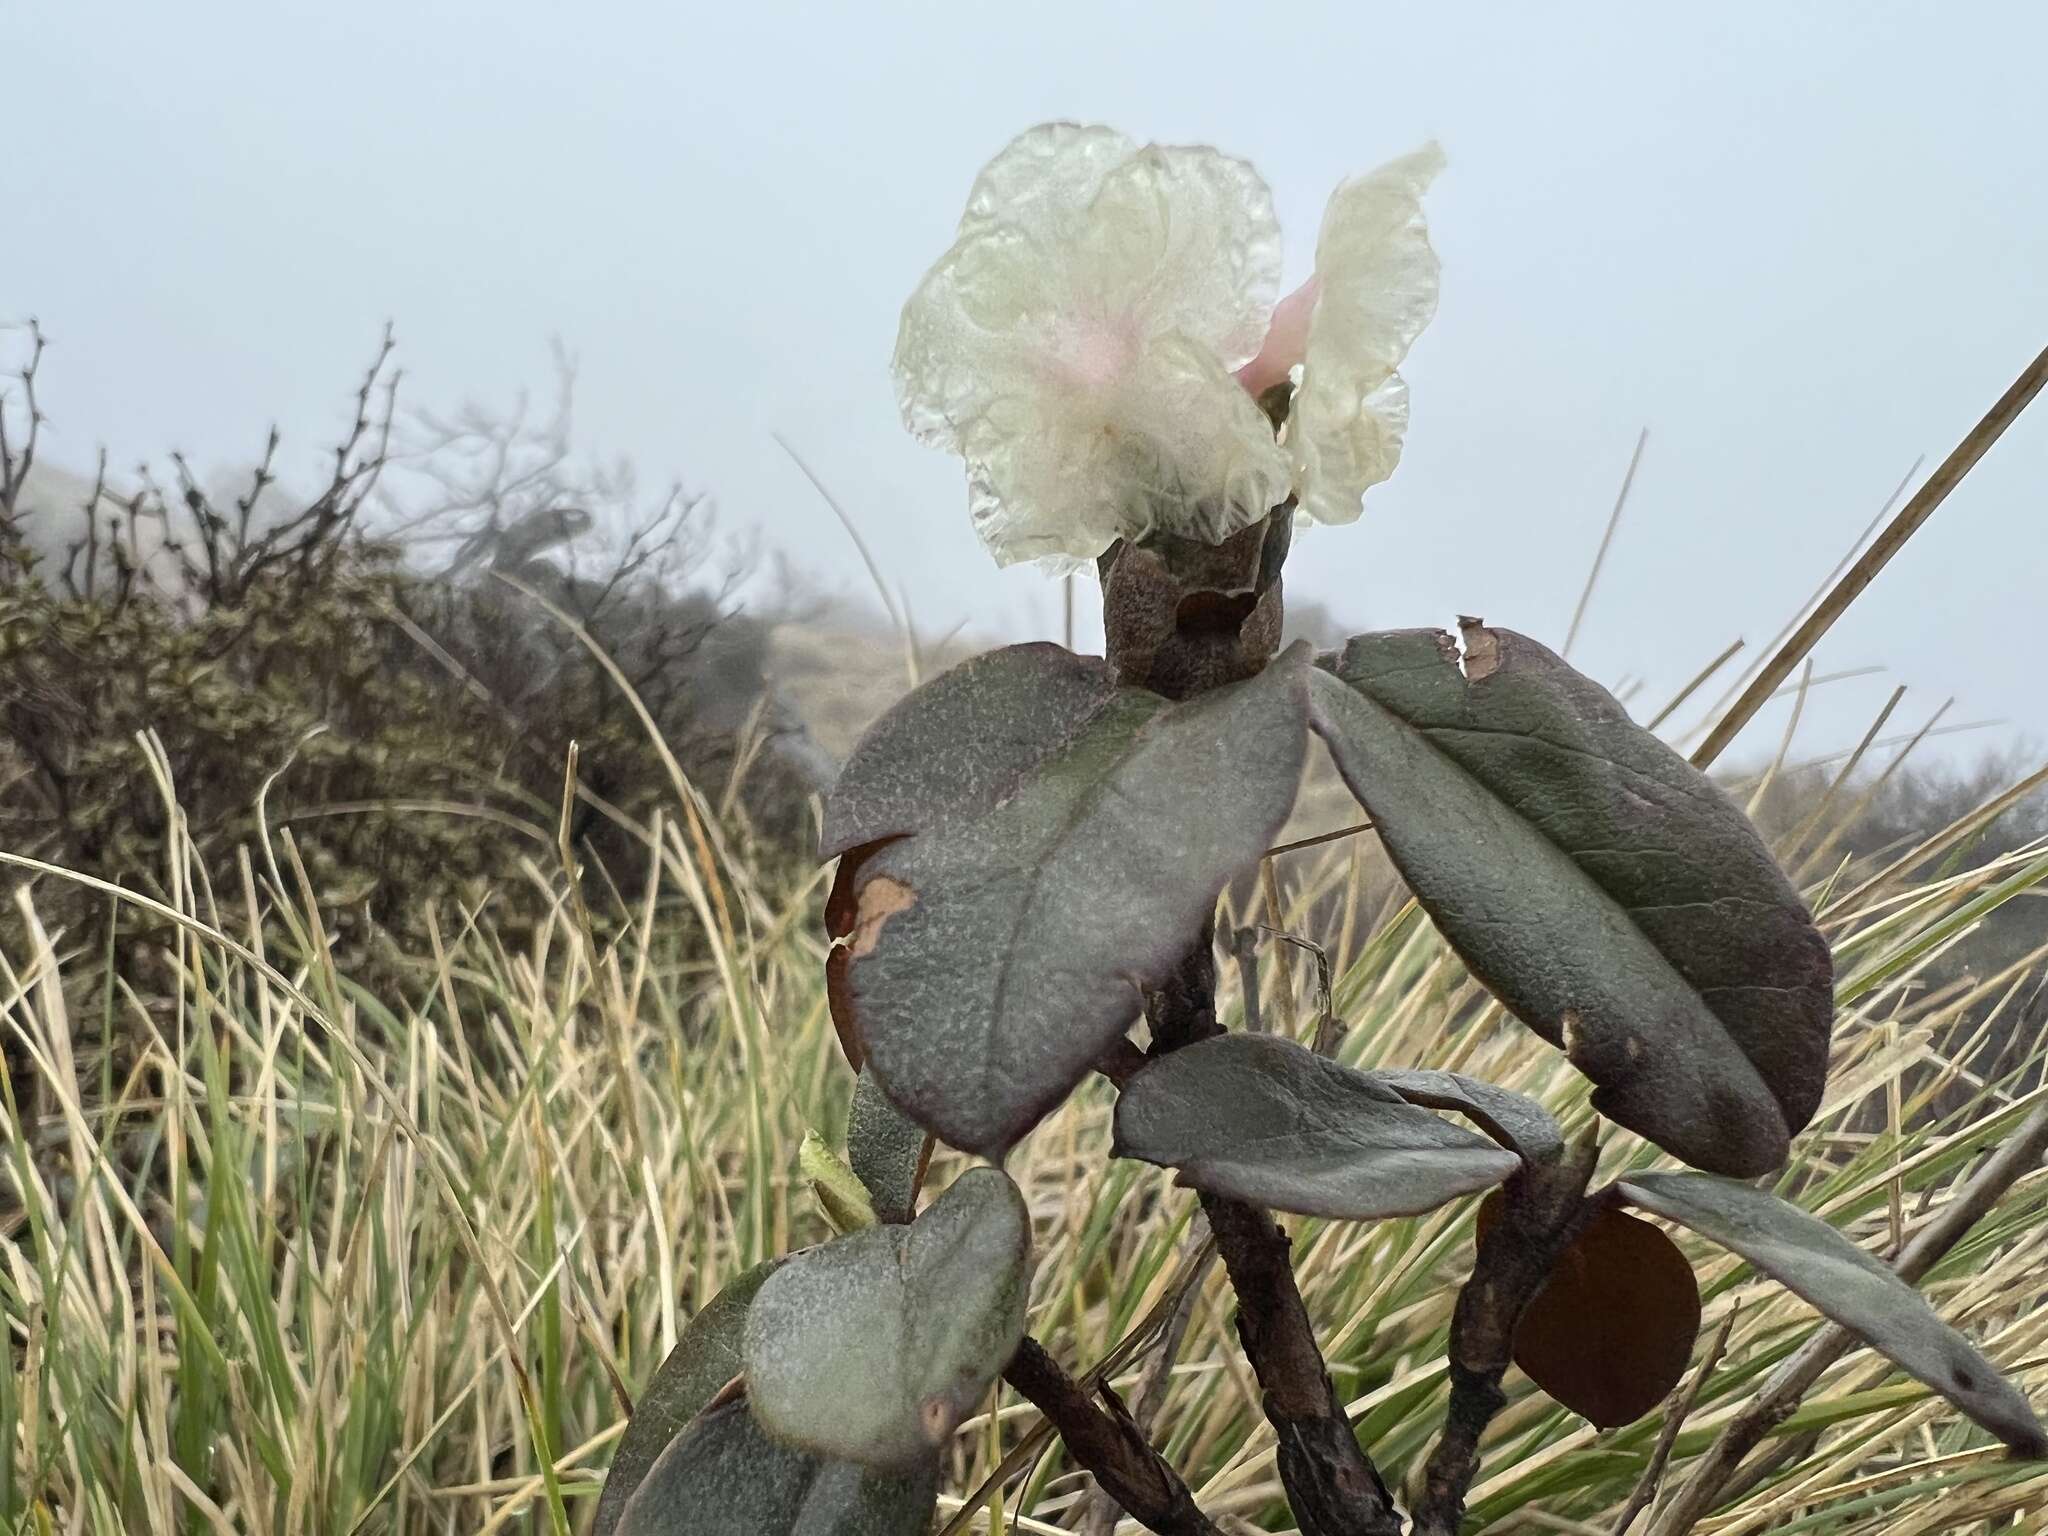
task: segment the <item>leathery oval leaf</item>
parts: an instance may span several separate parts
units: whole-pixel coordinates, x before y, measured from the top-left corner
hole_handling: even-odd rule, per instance
[[[1630,1204],[1687,1227],[1742,1257],[1943,1396],[2018,1453],[2035,1458],[2048,1457],[2048,1436],[2027,1401],[1993,1364],[1939,1317],[1920,1293],[1832,1227],[1768,1191],[1723,1178],[1688,1172],[1640,1173],[1618,1182],[1615,1190]]]
[[[841,905],[846,912],[839,993],[868,1065],[892,1103],[945,1142],[996,1159],[1062,1100],[1139,1013],[1144,988],[1161,980],[1199,934],[1225,884],[1257,863],[1291,808],[1305,759],[1308,653],[1300,646],[1258,676],[1176,704],[1140,688],[1055,685],[1051,724],[1027,727],[941,679],[929,686],[953,702],[886,725],[892,754],[946,737],[941,725],[1010,733],[949,760],[923,802],[900,785],[914,770],[896,763],[871,795],[858,751],[834,794],[847,797],[826,844],[869,849]],[[1030,693],[1004,672],[1005,697],[1028,714]],[[1095,664],[1066,659],[1093,680]]]
[[[1001,648],[972,658],[913,690],[873,723],[851,753],[826,801],[820,858],[833,858],[865,845],[925,830],[936,821],[989,808],[1020,788],[1035,770],[1070,745],[1123,690],[1106,660],[1077,655],[1051,643],[1037,642]]]
[[[1695,1277],[1686,1257],[1661,1229],[1610,1204],[1601,1208],[1565,1253],[1519,1320],[1514,1338],[1513,1361],[1549,1396],[1602,1429],[1633,1423],[1663,1401],[1682,1379],[1697,1340],[1702,1302]],[[1481,1203],[1476,1222],[1482,1238],[1496,1220],[1501,1196],[1496,1192]]]
[[[678,1340],[639,1397],[610,1466],[593,1521],[592,1536],[609,1536],[619,1525],[626,1503],[662,1452],[742,1369],[741,1343],[747,1310],[759,1288],[783,1261],[774,1258],[753,1266],[731,1280],[691,1318]]]
[[[625,1506],[616,1536],[926,1536],[934,1516],[939,1479],[938,1456],[933,1451],[905,1469],[887,1471],[816,1457],[778,1442],[761,1430],[743,1397],[709,1411],[667,1446]]]
[[[743,1349],[749,1398],[756,1418],[774,1437],[815,1455],[887,1469],[909,1466],[943,1444],[1005,1366],[1024,1333],[1030,1226],[1021,1195],[1005,1174],[986,1167],[968,1170],[910,1224],[875,1226],[795,1255],[761,1288],[747,1316]]]
[[[1594,1108],[1695,1166],[1746,1178],[1777,1168],[1819,1104],[1825,1080],[1832,1009],[1832,956],[1809,914],[1742,810],[1672,749],[1633,723],[1609,693],[1527,636],[1466,621],[1463,659],[1448,634],[1420,630],[1360,636],[1322,664],[1312,694],[1313,720],[1404,879],[1476,977],[1595,1082]]]
[[[871,1072],[861,1070],[850,1104],[847,1128],[847,1160],[867,1191],[876,1217],[883,1222],[900,1223],[911,1221],[933,1147],[930,1136],[896,1109],[882,1093]]]
[[[1142,1069],[1124,1086],[1115,1114],[1115,1154],[1176,1168],[1179,1183],[1286,1211],[1340,1219],[1373,1219],[1418,1214],[1504,1179],[1519,1167],[1519,1158],[1488,1140],[1407,1102],[1365,1073],[1334,1063],[1287,1039],[1260,1033],[1219,1036],[1175,1051]]]

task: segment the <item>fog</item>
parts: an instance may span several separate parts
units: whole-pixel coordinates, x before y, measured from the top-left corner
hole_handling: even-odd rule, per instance
[[[1289,564],[1290,593],[1354,627],[1440,624],[1465,611],[1561,643],[1640,430],[1648,445],[1572,659],[1651,712],[1735,637],[1762,651],[1922,456],[1931,469],[2048,339],[2048,116],[2038,88],[2048,15],[2034,7],[1499,8],[966,6],[424,5],[11,6],[0,17],[12,143],[0,189],[0,319],[36,315],[53,339],[42,382],[51,459],[84,470],[103,443],[120,464],[181,448],[202,464],[245,459],[276,420],[287,465],[315,477],[387,318],[397,325],[408,398],[441,407],[547,389],[553,337],[578,357],[578,434],[658,482],[674,474],[824,590],[867,601],[867,577],[844,530],[777,439],[795,446],[856,522],[924,631],[1056,635],[1061,593],[1032,570],[997,572],[969,529],[959,466],[901,431],[887,368],[900,304],[948,239],[975,169],[1021,127],[1055,116],[1111,122],[1139,138],[1212,142],[1253,159],[1273,185],[1289,235],[1289,277],[1305,275],[1324,198],[1339,179],[1435,136],[1451,158],[1429,204],[1444,271],[1440,313],[1407,364],[1414,409],[1405,462],[1353,528],[1310,533]],[[2048,692],[2017,629],[2036,611],[2048,557],[2048,405],[2018,424],[1818,649],[1819,672],[1879,668],[1816,693],[1793,755],[1850,747],[1896,685],[1910,689],[1887,732],[1910,730],[1953,695],[1944,723],[2007,722],[1938,743],[1951,754],[2048,734]],[[1752,724],[1736,755],[1773,750],[1787,718],[1782,701]]]

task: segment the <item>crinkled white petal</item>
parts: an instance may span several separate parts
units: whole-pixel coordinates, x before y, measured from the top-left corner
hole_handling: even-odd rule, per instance
[[[981,171],[971,189],[957,233],[963,236],[997,222],[1012,225],[1043,241],[1056,242],[1089,207],[1106,178],[1138,150],[1135,142],[1112,128],[1053,121],[1028,129],[1010,142]]]
[[[1316,272],[1321,288],[1308,334],[1302,381],[1294,397],[1285,435],[1302,510],[1317,522],[1346,523],[1358,518],[1365,490],[1389,477],[1398,462],[1408,414],[1407,390],[1396,369],[1436,309],[1439,263],[1428,239],[1421,198],[1443,163],[1442,152],[1433,144],[1341,186],[1329,203],[1318,242]]]
[[[1277,298],[1281,271],[1281,233],[1269,188],[1250,164],[1205,146],[1151,146],[1136,152],[1101,181],[1080,238],[1076,278],[1097,304],[1113,312],[1132,315],[1148,335],[1174,332],[1210,347],[1230,371],[1258,354]]]
[[[1260,411],[1229,376],[1262,342],[1279,282],[1279,232],[1269,191],[1249,165],[1206,147],[1137,147],[1111,130],[1052,123],[1020,135],[983,171],[970,196],[958,237],[905,305],[893,365],[904,421],[918,437],[966,458],[974,523],[1000,562],[1091,559],[1117,537],[1156,526],[1215,540],[1262,516],[1289,493],[1287,462]]]
[[[989,431],[968,450],[971,510],[978,531],[1001,565],[1025,561],[1076,562],[1094,559],[1119,537],[1136,537],[1161,526],[1188,537],[1215,543],[1264,516],[1289,493],[1290,469],[1264,415],[1205,345],[1171,335],[1145,348],[1106,397],[1061,388],[997,398],[984,419]]]
[[[1049,333],[1063,300],[1040,247],[1017,227],[998,224],[961,237],[930,271],[903,308],[892,368],[903,420],[915,436],[929,445],[960,453],[987,430],[992,402],[1006,393],[1015,393],[1036,370],[1036,358],[1054,345]]]

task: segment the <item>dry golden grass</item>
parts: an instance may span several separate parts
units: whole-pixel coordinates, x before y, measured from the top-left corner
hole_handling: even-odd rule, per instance
[[[591,924],[558,866],[530,868],[557,917],[516,953],[473,916],[449,915],[405,996],[373,995],[334,970],[285,837],[253,852],[239,891],[196,890],[190,849],[171,847],[165,872],[183,934],[168,995],[142,996],[126,949],[81,954],[33,923],[39,884],[75,877],[10,858],[32,941],[0,959],[0,1014],[34,1069],[6,1085],[9,1210],[0,1242],[0,1293],[17,1367],[0,1392],[0,1509],[12,1530],[433,1533],[577,1528],[586,1520],[626,1406],[697,1307],[746,1264],[825,1235],[795,1158],[806,1128],[837,1135],[849,1086],[824,1009],[817,884],[770,892],[733,861],[709,804],[678,776],[675,815],[643,830],[660,852],[658,880]],[[1880,884],[1832,868],[1812,893],[1842,967],[1835,1087],[1785,1179],[1787,1192],[1879,1252],[1916,1227],[2038,1101],[2039,1041],[1998,1081],[1982,1081],[1937,1048],[1966,1016],[1995,1031],[2045,957],[1969,986],[1925,987],[1925,969],[1993,905],[2048,879],[2048,849],[2027,848],[1966,874],[1942,869],[1939,844]],[[1037,1220],[1032,1329],[1076,1370],[1124,1350],[1113,1378],[1134,1389],[1148,1362],[1131,1338],[1188,1286],[1188,1323],[1155,1424],[1207,1508],[1284,1530],[1269,1433],[1234,1343],[1228,1290],[1189,1230],[1195,1205],[1156,1169],[1107,1160],[1109,1095],[1092,1083],[1022,1145],[1011,1164]],[[1861,1351],[1833,1370],[1780,1434],[1816,1436],[1797,1459],[1700,1527],[1713,1533],[1993,1531],[2048,1500],[2048,1470],[2008,1464],[1945,1405]],[[1555,1053],[1497,1014],[1409,905],[1384,902],[1367,837],[1282,856],[1247,917],[1331,931],[1346,1060],[1454,1066],[1529,1092],[1583,1124],[1584,1088]],[[1392,1480],[1417,1470],[1442,1407],[1444,1330],[1471,1241],[1470,1202],[1410,1222],[1293,1224],[1301,1283],[1361,1432]],[[1662,1417],[1597,1434],[1513,1377],[1473,1498],[1475,1529],[1604,1532],[1645,1466]],[[1927,1281],[1938,1308],[2047,1399],[2048,1174],[2032,1173]],[[1674,1477],[1818,1322],[1810,1310],[1727,1257],[1693,1244],[1708,1301],[1701,1347],[1727,1322],[1726,1351],[1677,1441]],[[956,1441],[943,1512],[959,1530],[1057,1531],[1085,1489],[1055,1450],[987,1491],[989,1472],[1034,1430],[1036,1413],[1005,1392]],[[1300,1032],[1313,1022],[1312,965],[1264,965],[1266,1022]],[[1614,1171],[1655,1160],[1631,1137],[1609,1134],[1604,1161]]]

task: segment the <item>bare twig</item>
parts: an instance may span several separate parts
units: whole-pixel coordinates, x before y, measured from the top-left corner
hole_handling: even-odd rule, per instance
[[[1156,1342],[1151,1348],[1131,1399],[1130,1413],[1139,1433],[1149,1440],[1151,1429],[1165,1403],[1173,1368],[1201,1296],[1202,1283],[1215,1259],[1215,1248],[1205,1223],[1197,1217],[1182,1241],[1182,1257],[1188,1276]],[[1071,1525],[1082,1536],[1111,1536],[1123,1507],[1098,1480],[1083,1501]]]
[[[1650,1459],[1613,1527],[1612,1536],[1624,1536],[1638,1515],[1654,1501],[1680,1432],[1690,1416],[1706,1383],[1722,1358],[1739,1309],[1731,1308],[1715,1335],[1704,1358],[1690,1380],[1673,1398],[1669,1405]]]
[[[1335,1017],[1333,1009],[1333,975],[1328,953],[1322,945],[1296,934],[1274,927],[1262,926],[1255,930],[1292,949],[1299,949],[1309,954],[1315,967],[1317,983],[1316,1023],[1310,1039],[1311,1048],[1319,1055],[1332,1056],[1346,1033],[1346,1025]]]
[[[1158,1299],[1106,1354],[1078,1379],[1081,1386],[1090,1392],[1115,1375],[1165,1327],[1187,1291],[1197,1285],[1215,1253],[1212,1237],[1193,1256],[1184,1259]],[[1057,1430],[1051,1419],[1042,1417],[1039,1423],[1023,1433],[997,1466],[961,1501],[960,1506],[939,1530],[936,1536],[961,1536],[978,1511],[987,1505],[995,1490],[1014,1478],[1040,1454]]]
[[[5,408],[0,408],[0,538],[13,535],[18,512],[18,498],[35,461],[37,445],[44,420],[37,400],[37,375],[48,340],[33,317],[28,320],[29,356],[15,374],[22,387],[26,421],[20,441],[10,438]]]

